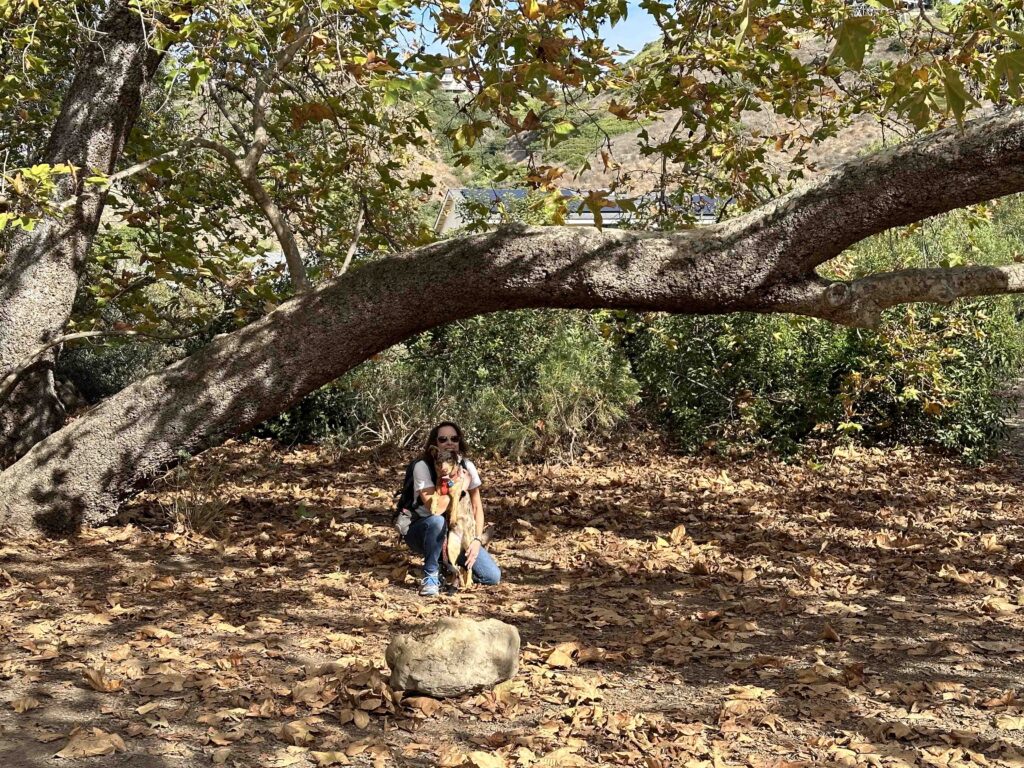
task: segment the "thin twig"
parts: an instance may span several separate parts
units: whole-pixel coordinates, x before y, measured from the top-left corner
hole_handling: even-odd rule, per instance
[[[366,208],[365,201],[361,201],[360,209],[357,218],[353,233],[352,240],[348,248],[344,262],[338,276],[344,275],[348,269],[356,252],[362,229],[365,218]]]

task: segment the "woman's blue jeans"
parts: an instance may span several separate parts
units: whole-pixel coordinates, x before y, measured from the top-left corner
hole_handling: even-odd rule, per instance
[[[439,573],[440,563],[445,534],[445,520],[443,515],[433,515],[428,517],[419,517],[413,520],[405,537],[405,541],[413,551],[425,557],[424,569],[426,573]],[[498,565],[485,549],[481,548],[472,569],[474,581],[481,584],[494,585],[500,583],[501,573]],[[465,565],[465,553],[461,553],[458,563],[459,567]]]

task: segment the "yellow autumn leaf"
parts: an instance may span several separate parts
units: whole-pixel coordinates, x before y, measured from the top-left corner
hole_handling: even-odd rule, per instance
[[[535,20],[541,16],[541,9],[538,0],[523,0],[522,8],[525,16],[531,20]]]

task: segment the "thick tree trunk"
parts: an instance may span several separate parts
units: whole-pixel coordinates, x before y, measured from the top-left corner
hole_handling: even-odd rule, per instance
[[[106,195],[93,192],[84,194],[84,179],[96,171],[111,174],[139,112],[143,90],[153,77],[161,56],[146,40],[146,26],[127,1],[115,3],[106,15],[67,94],[41,161],[49,164],[68,163],[82,170],[62,182],[53,202],[57,205],[74,200],[63,216],[43,218],[32,232],[19,232],[0,268],[0,379],[49,340],[61,334],[68,320],[87,253],[97,230]],[[22,381],[11,399],[0,405],[0,467],[6,465],[63,423],[63,413],[53,389],[52,367],[56,354],[51,354]]]
[[[61,428],[64,422],[65,410],[56,392],[52,368],[53,356],[51,352],[42,363],[26,371],[9,399],[5,400],[0,410],[0,467],[10,465],[31,448],[35,443]]]
[[[873,325],[886,307],[909,301],[950,301],[959,297],[1024,291],[1024,265],[907,271],[876,275],[847,283],[823,280],[813,269],[868,234],[1024,188],[1024,109],[976,123],[966,133],[944,132],[847,166],[814,187],[791,194],[764,209],[720,225],[671,236],[574,228],[506,228],[494,233],[436,244],[403,256],[371,263],[316,291],[294,299],[251,326],[218,338],[199,353],[123,390],[90,413],[39,444],[0,476],[0,524],[68,531],[83,522],[95,522],[115,511],[122,500],[185,456],[200,451],[267,419],[376,353],[420,331],[459,318],[501,310],[530,307],[593,308],[600,307],[714,314],[733,311],[796,312],[854,325]],[[460,275],[459,303],[428,300],[422,286],[450,282],[450,275]],[[937,187],[921,181],[941,174],[946,183]]]

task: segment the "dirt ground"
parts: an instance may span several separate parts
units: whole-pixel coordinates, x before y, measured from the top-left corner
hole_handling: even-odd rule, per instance
[[[796,462],[685,458],[656,449],[628,454],[593,450],[577,466],[526,466],[479,458],[486,512],[499,531],[490,549],[503,569],[503,584],[434,599],[417,596],[417,559],[399,545],[389,525],[391,496],[407,456],[335,455],[256,444],[229,444],[192,462],[132,505],[124,525],[93,529],[71,542],[6,540],[0,548],[0,767],[69,765],[142,767],[364,765],[553,768],[560,766],[1024,766],[1024,567],[1020,463],[1012,457],[977,470],[916,453],[843,450]],[[486,694],[441,702],[390,690],[383,654],[391,634],[449,615],[495,617],[517,626],[524,644],[519,674]]]

